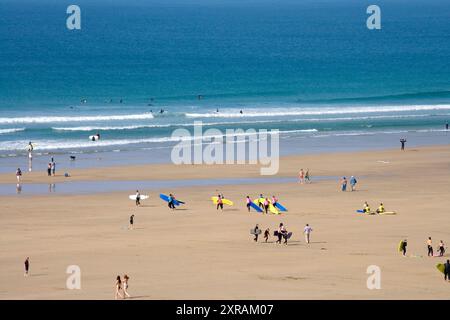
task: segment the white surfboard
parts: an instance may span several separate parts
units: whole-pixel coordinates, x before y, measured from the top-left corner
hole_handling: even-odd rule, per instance
[[[140,198],[140,200],[145,200],[149,198],[149,195],[141,195]],[[134,200],[135,202],[136,198],[136,195],[129,195],[129,199]]]

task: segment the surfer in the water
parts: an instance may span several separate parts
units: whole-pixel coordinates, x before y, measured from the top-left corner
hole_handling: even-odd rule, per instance
[[[223,211],[223,199],[221,195],[219,193],[217,201],[217,205],[216,210],[219,210],[220,207],[221,211]]]
[[[244,111],[240,110],[240,114],[243,114],[243,112]]]

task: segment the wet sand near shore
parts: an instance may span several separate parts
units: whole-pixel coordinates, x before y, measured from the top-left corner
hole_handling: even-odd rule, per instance
[[[449,252],[444,258],[426,258],[426,238],[432,236],[435,250],[440,239],[450,244],[450,216],[447,209],[450,205],[450,146],[410,148],[404,152],[397,150],[287,157],[281,159],[279,176],[296,176],[300,168],[310,168],[314,183],[303,185],[295,183],[256,185],[235,185],[181,188],[150,193],[150,198],[137,208],[127,196],[135,191],[86,195],[0,196],[1,237],[0,248],[1,281],[0,299],[113,299],[115,276],[127,273],[130,277],[130,293],[137,299],[449,299],[450,286],[434,266],[450,258]],[[100,180],[191,179],[259,176],[259,166],[193,166],[149,165],[143,166],[74,170],[70,179],[81,181]],[[281,215],[248,213],[245,207],[245,196],[257,197],[261,193],[267,196],[275,195],[290,211]],[[293,235],[287,246],[276,244],[273,236],[265,243],[254,243],[248,231],[258,223],[261,229],[271,228],[271,235],[281,221]],[[359,177],[358,191],[342,193],[338,181],[314,181],[316,175]],[[66,268],[70,265],[80,265],[82,275],[81,290],[66,290]],[[369,216],[355,213],[363,204],[367,200],[374,210],[382,201],[387,209],[398,212],[395,216]],[[172,192],[187,204],[172,213],[158,197],[159,193]],[[381,290],[369,290],[366,284],[370,264],[381,267]],[[219,191],[236,204],[218,213],[210,200]],[[43,171],[24,175],[23,183],[43,183],[48,179]],[[312,244],[306,245],[301,231],[307,222],[313,227]],[[404,238],[408,238],[408,257],[404,258],[397,251],[397,244]],[[28,255],[31,262],[31,276],[23,278],[23,262]],[[0,176],[0,183],[16,183],[12,174]],[[127,230],[130,214],[135,214],[135,230]],[[65,181],[63,176],[49,179]]]

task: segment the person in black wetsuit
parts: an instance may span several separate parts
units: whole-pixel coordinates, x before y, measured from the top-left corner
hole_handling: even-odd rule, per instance
[[[400,140],[401,146],[401,150],[404,150],[405,149],[405,145],[407,141],[407,140],[403,138],[401,139]]]

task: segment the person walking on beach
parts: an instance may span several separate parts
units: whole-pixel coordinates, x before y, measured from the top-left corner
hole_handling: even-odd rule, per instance
[[[257,223],[254,229],[254,237],[255,235],[254,240],[256,243],[258,240],[258,238],[259,234],[258,234],[260,231],[259,226]]]
[[[216,210],[219,210],[220,207],[221,211],[223,211],[223,199],[221,195],[219,193],[218,197]]]
[[[139,190],[136,190],[136,197],[135,202],[136,206],[140,206],[141,203],[140,202],[141,196]]]
[[[127,290],[128,290],[129,284],[128,286],[129,277],[126,273],[123,277],[123,287],[124,299],[129,298],[131,297]]]
[[[268,214],[269,204],[269,199],[267,198],[265,198],[264,203],[263,202],[265,214]]]
[[[438,249],[439,255],[440,257],[444,256],[445,252],[445,246],[442,240],[440,240]]]
[[[432,244],[432,240],[430,236],[427,241],[427,245],[428,253],[427,255],[430,257],[431,256],[432,258],[434,254]]]
[[[260,199],[264,199],[263,195],[261,193],[258,200],[258,206],[262,209],[264,209],[264,202]]]
[[[448,261],[444,264],[444,279],[445,281],[449,280],[450,282],[450,260],[446,260]]]
[[[407,140],[403,138],[401,139],[400,140],[401,146],[401,150],[404,150],[405,149],[405,145],[407,141]]]
[[[173,210],[175,210],[175,206],[174,202],[175,198],[173,195],[174,194],[169,194],[168,201],[168,207]]]
[[[24,275],[26,278],[29,274],[30,263],[30,259],[31,258],[27,257],[24,263]]]
[[[310,242],[310,235],[313,230],[309,225],[310,224],[306,224],[306,225],[304,229],[305,240],[308,245]]]
[[[20,180],[22,175],[21,169],[19,168],[17,168],[16,173],[16,175],[17,183],[20,184]]]
[[[250,212],[251,204],[251,200],[249,196],[247,194],[246,200],[246,204],[248,211],[249,212]]]
[[[275,208],[278,201],[277,196],[276,198],[273,194],[272,199],[272,204]]]
[[[303,169],[301,169],[299,173],[299,180],[300,184],[303,184],[304,182],[305,174]]]
[[[400,252],[401,251],[403,256],[406,256],[407,246],[407,241],[408,240],[404,239],[401,244],[400,248]]]
[[[264,237],[266,244],[270,235],[270,230],[271,229],[267,228],[264,233]]]
[[[132,214],[129,219],[129,229],[132,230],[133,230],[134,220],[134,214]]]
[[[353,176],[352,175],[350,179],[351,191],[355,191],[357,182],[356,178]]]
[[[305,175],[305,183],[309,183],[307,184],[311,183],[310,176],[309,168],[308,170],[307,168]]]
[[[122,294],[120,292],[122,289],[122,282],[120,276],[118,275],[116,279],[115,288],[115,298],[117,301],[118,297],[123,298]]]
[[[346,191],[347,185],[347,181],[346,177],[343,177],[341,181],[341,189],[344,193]]]
[[[48,162],[47,171],[48,176],[51,176],[52,165],[53,164],[49,163]]]

